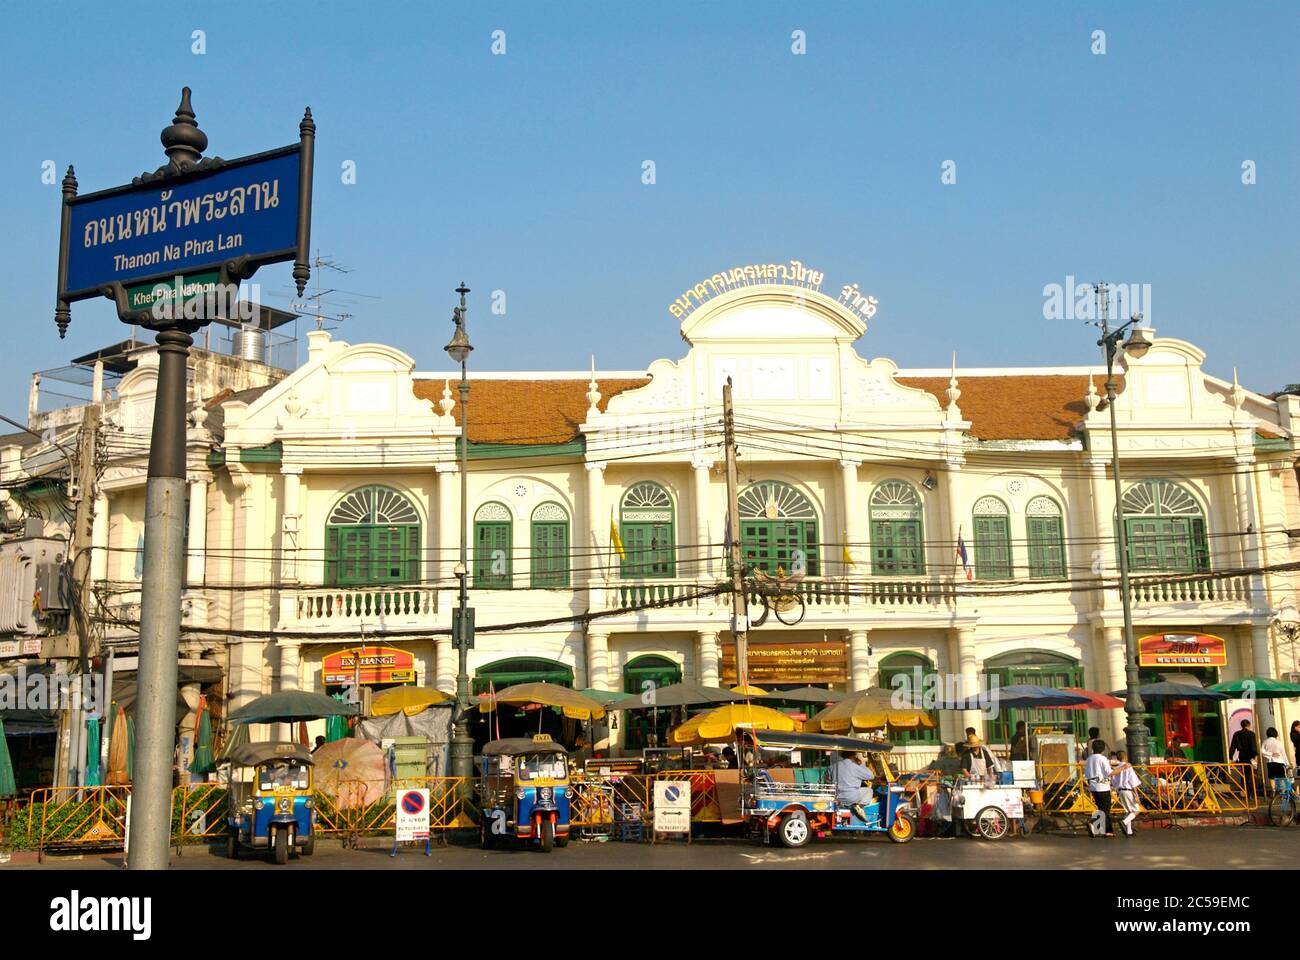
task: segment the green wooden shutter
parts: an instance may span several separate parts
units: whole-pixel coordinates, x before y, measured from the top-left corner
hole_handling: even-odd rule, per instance
[[[1008,579],[1011,575],[1011,562],[1008,518],[1004,516],[977,516],[974,518],[976,574],[977,579]]]
[[[534,521],[532,529],[532,586],[540,588],[555,588],[568,586],[568,522]]]
[[[326,541],[326,573],[325,582],[330,585],[338,585],[339,568],[340,532],[339,527],[328,527]]]
[[[1027,522],[1030,576],[1036,578],[1060,579],[1065,577],[1065,568],[1063,546],[1062,525],[1059,517],[1043,516],[1045,517],[1028,517]]]
[[[873,573],[880,575],[919,575],[924,573],[924,558],[920,522],[913,520],[877,520],[872,522],[872,541]]]
[[[474,585],[480,588],[509,588],[512,584],[511,523],[502,521],[478,521],[475,526]],[[493,569],[499,553],[504,556],[504,564],[500,573]]]

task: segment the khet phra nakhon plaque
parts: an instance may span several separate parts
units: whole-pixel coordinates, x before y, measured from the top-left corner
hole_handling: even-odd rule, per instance
[[[842,639],[807,642],[750,642],[748,649],[748,681],[753,684],[812,684],[819,685],[848,682],[848,662],[846,644]],[[729,686],[738,682],[734,642],[723,643],[721,671],[723,684]]]

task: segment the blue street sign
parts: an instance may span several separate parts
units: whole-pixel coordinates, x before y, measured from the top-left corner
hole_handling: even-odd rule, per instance
[[[300,242],[298,237],[301,145],[292,146],[231,162],[213,170],[176,179],[117,188],[74,198],[68,204],[70,219],[67,243],[67,272],[64,288],[70,300],[116,283],[139,282],[218,269],[225,262],[244,257],[263,263],[294,259]]]

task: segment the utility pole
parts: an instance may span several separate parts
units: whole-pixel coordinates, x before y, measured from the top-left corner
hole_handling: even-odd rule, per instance
[[[728,539],[730,543],[729,561],[731,570],[733,603],[732,628],[737,669],[737,683],[742,687],[747,685],[747,643],[748,623],[744,581],[745,573],[742,562],[738,508],[737,454],[734,431],[734,415],[732,397],[732,382],[729,376],[723,389],[724,425],[724,439],[726,470]]]
[[[94,517],[96,466],[95,461],[101,410],[98,404],[93,403],[85,408],[79,438],[76,464],[72,466],[76,473],[76,503],[69,547],[70,588],[73,615],[69,620],[70,645],[79,658],[79,672],[84,676],[88,674],[91,658],[98,653],[93,636],[92,620],[89,613],[92,588],[90,580],[92,533]]]

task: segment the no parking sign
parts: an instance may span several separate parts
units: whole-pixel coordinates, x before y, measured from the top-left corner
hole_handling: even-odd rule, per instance
[[[418,840],[428,840],[430,831],[430,794],[427,788],[398,790],[395,825],[396,829],[396,842],[404,842]]]

